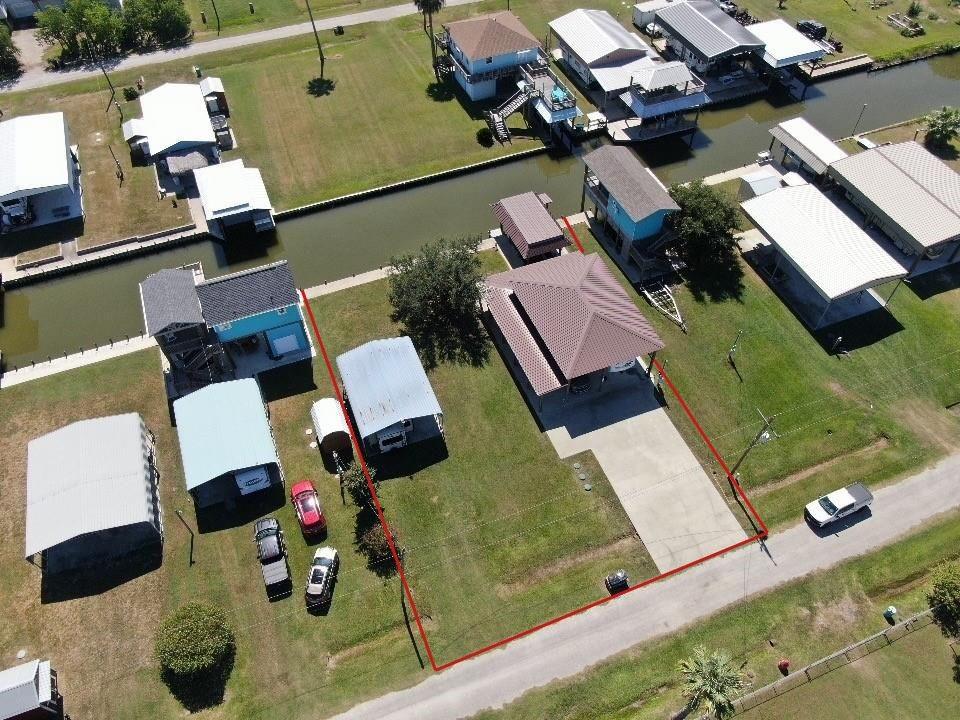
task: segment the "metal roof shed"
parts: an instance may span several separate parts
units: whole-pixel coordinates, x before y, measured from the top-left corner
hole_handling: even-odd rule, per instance
[[[318,446],[322,451],[338,450],[345,449],[348,453],[350,446],[350,433],[339,401],[333,398],[327,397],[317,401],[311,407],[310,414],[315,429]]]
[[[29,559],[42,552],[44,567],[53,571],[82,566],[120,556],[150,543],[162,541],[162,523],[152,436],[138,413],[130,413],[76,422],[32,440],[28,445],[25,557]]]
[[[657,24],[668,34],[680,42],[695,55],[707,62],[763,48],[763,42],[709,0],[690,0],[686,2],[676,2],[656,11]]]
[[[820,321],[825,317],[831,303],[888,281],[905,277],[908,271],[884,250],[851,219],[816,187],[808,185],[781,188],[743,202],[741,206],[780,253],[827,303]]]
[[[173,405],[187,489],[193,493],[202,507],[227,498],[200,489],[206,484],[231,475],[237,480],[237,489],[227,486],[236,493],[244,494],[264,488],[261,484],[246,488],[236,476],[244,471],[259,468],[275,469],[270,475],[270,484],[282,481],[279,459],[260,390],[256,380],[248,378],[209,385],[175,401]]]
[[[408,336],[374,340],[338,356],[336,361],[348,399],[350,409],[356,421],[360,436],[365,441],[380,432],[405,421],[428,417],[442,418],[442,411],[412,342]]]
[[[825,50],[780,18],[747,26],[746,31],[755,36],[763,46],[761,55],[764,62],[774,69],[797,65],[806,62],[814,62],[824,58]]]
[[[589,66],[623,62],[647,56],[651,52],[649,47],[637,34],[630,32],[606,10],[576,9],[549,22],[550,29],[564,43],[585,63]]]
[[[0,201],[37,194],[65,187],[72,187],[74,178],[72,170],[71,153],[67,126],[62,112],[16,117],[0,122]]]
[[[823,175],[831,163],[847,157],[847,153],[801,116],[780,123],[769,130],[773,138],[771,149],[774,142],[778,142],[817,175]]]
[[[214,145],[216,140],[202,91],[199,84],[177,83],[166,83],[141,95],[140,100],[143,118],[126,121],[123,126],[124,138],[128,142],[146,135],[150,154],[157,155],[176,150],[207,144]]]
[[[55,685],[55,673],[51,670],[50,661],[33,660],[7,669],[0,672],[0,718],[35,717],[27,714],[38,710],[57,711],[59,698]]]
[[[524,260],[535,258],[554,253],[569,244],[562,230],[547,209],[551,201],[548,195],[530,192],[509,197],[492,204],[494,212],[504,231]]]

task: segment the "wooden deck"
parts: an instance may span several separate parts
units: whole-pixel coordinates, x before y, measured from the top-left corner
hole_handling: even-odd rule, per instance
[[[801,73],[805,74],[809,80],[815,81],[837,76],[843,74],[861,71],[869,69],[874,63],[873,59],[865,54],[861,54],[828,63],[814,65],[807,63],[798,66]]]

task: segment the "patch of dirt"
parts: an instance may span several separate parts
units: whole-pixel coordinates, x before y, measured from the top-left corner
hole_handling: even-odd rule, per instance
[[[898,403],[893,410],[895,416],[924,441],[937,447],[946,452],[951,452],[960,447],[960,426],[951,416],[955,412],[946,413],[935,405],[919,400],[909,400]]]
[[[608,555],[630,549],[643,550],[642,542],[635,536],[628,536],[620,539],[610,544],[592,549],[581,553],[572,558],[568,557],[561,558],[553,563],[539,567],[534,571],[524,576],[522,580],[511,583],[497,585],[496,592],[498,597],[505,598],[540,584],[544,581],[577,566],[600,559]]]
[[[860,616],[864,599],[853,597],[848,593],[830,604],[816,603],[814,607],[812,625],[815,632],[834,631],[839,628],[853,625]]]
[[[956,416],[960,418],[960,402],[947,406],[947,411]]]
[[[840,383],[836,381],[830,381],[827,385],[828,389],[839,398],[853,402],[860,402],[861,400],[856,394],[846,388]]]
[[[393,629],[378,635],[373,639],[360,643],[328,656],[326,666],[327,671],[333,671],[340,663],[362,655],[367,652],[373,647],[390,643],[401,636],[406,637],[408,632],[402,623]],[[435,623],[421,612],[421,622],[426,630],[435,629]],[[421,642],[411,614],[411,626],[417,638],[417,643]]]
[[[851,452],[840,455],[799,471],[777,481],[763,486],[752,492],[754,496],[759,497],[806,479],[845,460],[861,458],[875,454],[890,446],[890,440],[885,437],[880,437],[869,445]]]

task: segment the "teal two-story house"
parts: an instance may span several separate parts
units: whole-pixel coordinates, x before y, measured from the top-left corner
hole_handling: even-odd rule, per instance
[[[491,14],[445,24],[443,33],[439,39],[440,48],[445,50],[452,66],[455,79],[473,101],[495,98],[499,94],[517,92],[516,83],[520,66],[538,62],[542,48],[541,44],[512,12],[503,11]]]
[[[631,257],[631,251],[643,252],[645,247],[662,232],[665,220],[669,214],[680,209],[663,185],[629,148],[608,144],[584,156],[585,169],[582,206],[588,197],[593,201],[595,218],[611,236],[616,251],[624,262]]]

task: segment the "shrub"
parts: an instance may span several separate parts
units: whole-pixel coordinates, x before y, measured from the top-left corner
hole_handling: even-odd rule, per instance
[[[136,100],[139,96],[139,91],[135,88],[131,86],[123,88],[123,95],[125,100],[129,102]]]
[[[922,4],[917,0],[913,0],[909,5],[907,9],[907,15],[912,18],[915,18],[919,16],[923,9]]]
[[[492,133],[488,126],[477,130],[476,137],[477,141],[481,146],[489,148],[493,146],[494,142],[494,138]]]
[[[235,650],[235,637],[221,608],[197,602],[191,602],[181,607],[162,622],[157,632],[155,644],[155,656],[160,665],[163,679],[171,691],[186,708],[194,710],[212,706],[222,701],[225,684],[232,668]]]
[[[938,21],[940,18],[939,14],[933,11],[930,11],[927,16],[928,20],[933,21]]]
[[[960,564],[954,563],[944,563],[933,572],[931,586],[927,594],[927,599],[935,621],[945,636],[960,640]]]
[[[10,30],[4,25],[0,24],[0,77],[14,76],[20,72],[21,66],[19,59],[20,51],[13,42]]]
[[[375,522],[371,526],[360,534],[357,540],[357,548],[365,557],[367,561],[367,567],[378,576],[384,578],[393,576],[396,572],[396,567],[384,529],[379,522]],[[401,557],[403,552],[396,531],[392,531],[395,545]]]
[[[342,484],[345,491],[349,494],[355,505],[362,509],[374,510],[374,505],[365,474],[359,462],[354,462],[344,474]],[[368,469],[375,490],[379,491],[379,484],[374,467],[368,465]]]

